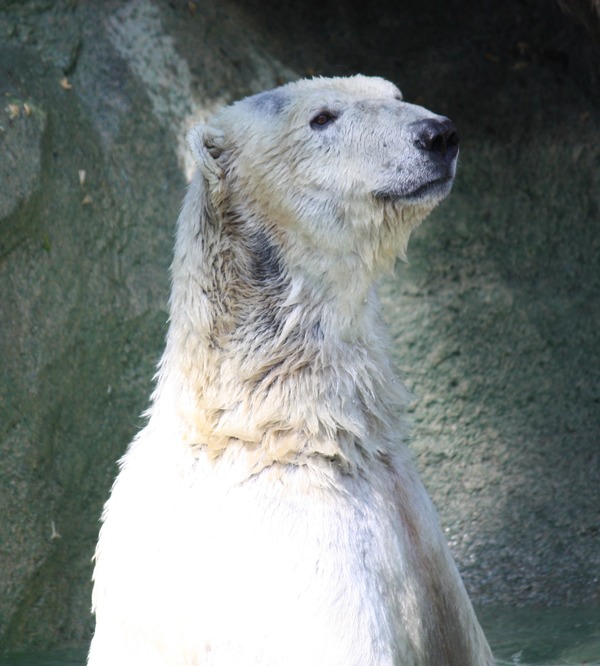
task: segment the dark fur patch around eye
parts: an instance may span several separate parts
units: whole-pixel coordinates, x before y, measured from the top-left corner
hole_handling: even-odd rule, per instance
[[[249,98],[254,108],[263,112],[264,113],[276,115],[282,112],[288,102],[287,97],[279,91],[268,91],[254,95]]]

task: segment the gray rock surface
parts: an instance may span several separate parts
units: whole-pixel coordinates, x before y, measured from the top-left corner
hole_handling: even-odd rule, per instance
[[[453,117],[464,139],[455,193],[413,237],[407,264],[382,285],[382,298],[394,332],[396,360],[413,392],[414,454],[437,506],[471,595],[477,603],[578,605],[600,601],[600,224],[600,123],[597,57],[585,33],[542,0],[511,3],[407,0],[382,4],[378,13],[337,0],[284,5],[274,0],[184,2],[177,0],[3,1],[0,10],[0,649],[84,643],[93,629],[89,609],[91,562],[100,512],[116,471],[115,462],[139,427],[163,341],[173,229],[190,167],[183,146],[185,128],[234,98],[307,74],[379,74],[399,82],[407,98]]]

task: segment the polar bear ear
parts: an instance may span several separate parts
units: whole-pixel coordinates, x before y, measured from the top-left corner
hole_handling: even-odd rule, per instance
[[[220,165],[216,161],[223,151],[224,134],[216,128],[200,124],[191,129],[187,136],[188,145],[195,160],[200,170],[210,185],[215,186],[219,184],[223,177],[223,170]]]

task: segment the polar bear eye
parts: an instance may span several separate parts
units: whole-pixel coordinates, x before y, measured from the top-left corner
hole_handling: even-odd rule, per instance
[[[336,120],[336,116],[329,112],[321,112],[311,120],[310,125],[313,129],[320,129],[332,123]]]

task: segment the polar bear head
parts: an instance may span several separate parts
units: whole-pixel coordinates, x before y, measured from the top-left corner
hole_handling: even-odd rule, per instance
[[[188,142],[199,166],[180,213],[172,271],[171,324],[160,377],[168,377],[174,367],[172,395],[180,395],[182,386],[191,385],[189,416],[190,441],[202,442],[218,453],[232,440],[262,444],[256,451],[267,460],[287,460],[307,449],[323,453],[353,459],[356,440],[368,448],[368,433],[374,433],[371,412],[392,413],[396,407],[368,407],[376,394],[385,405],[401,401],[385,357],[387,342],[374,285],[382,272],[393,268],[396,258],[403,255],[410,232],[450,191],[455,174],[458,145],[457,131],[448,119],[403,101],[398,88],[380,78],[359,77],[303,80],[244,99],[220,111],[209,123],[192,129]],[[323,402],[323,414],[313,407]],[[331,388],[325,401],[324,385]]]
[[[418,106],[404,102],[398,87],[377,77],[354,76],[349,78],[319,78],[299,81],[246,98],[224,109],[206,126],[199,126],[190,133],[189,142],[196,159],[211,188],[225,190],[229,207],[243,218],[260,217],[269,224],[282,229],[294,230],[306,243],[333,253],[358,253],[369,259],[375,251],[385,255],[403,254],[409,233],[450,191],[455,175],[458,150],[458,135],[451,121]]]

